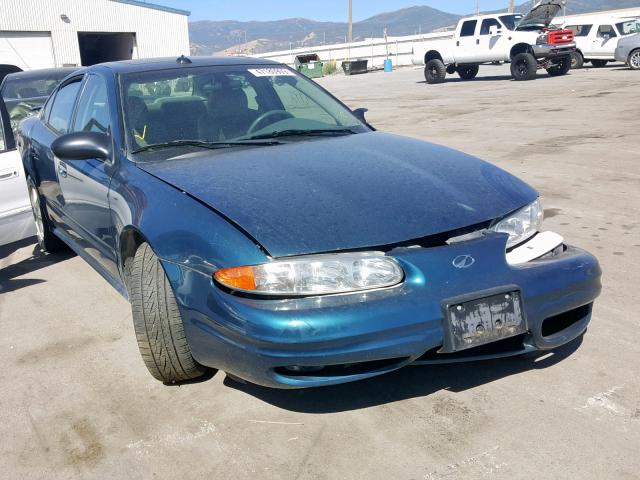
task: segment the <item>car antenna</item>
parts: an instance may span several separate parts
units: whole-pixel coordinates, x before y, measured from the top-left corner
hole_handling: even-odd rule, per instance
[[[176,60],[178,64],[190,64],[193,62],[187,57],[184,56],[186,55],[181,55],[181,56],[176,59],[178,60]]]

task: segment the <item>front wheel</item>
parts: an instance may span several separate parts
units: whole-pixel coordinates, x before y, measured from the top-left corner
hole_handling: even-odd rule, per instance
[[[433,59],[426,62],[424,73],[426,82],[429,84],[436,84],[444,82],[446,75],[446,68],[442,60],[438,59]]]
[[[572,61],[570,56],[567,56],[556,60],[555,64],[546,69],[550,76],[561,76],[567,74],[571,68]]]
[[[30,201],[35,224],[38,243],[41,250],[46,253],[54,253],[64,249],[65,247],[64,243],[52,233],[51,225],[47,215],[46,206],[42,203],[40,195],[34,181],[29,177],[27,180],[27,184]]]
[[[591,62],[594,67],[597,68],[601,68],[606,66],[608,62],[609,61],[603,60],[592,60]]]
[[[127,285],[129,289],[134,325],[138,346],[144,362],[152,376],[165,383],[183,382],[203,376],[209,370],[195,361],[188,345],[180,312],[171,286],[160,261],[147,243],[143,243],[136,252]]]
[[[636,49],[629,54],[628,60],[628,64],[631,70],[640,70],[640,49]]]
[[[461,79],[466,80],[470,80],[476,77],[479,71],[479,65],[462,65],[457,68],[457,72]]]
[[[527,81],[535,78],[537,70],[537,62],[535,58],[531,53],[523,52],[514,56],[511,62],[511,74],[515,81]]]
[[[571,59],[571,69],[580,69],[583,67],[584,63],[584,58],[582,54],[578,51],[577,51],[570,53]]]

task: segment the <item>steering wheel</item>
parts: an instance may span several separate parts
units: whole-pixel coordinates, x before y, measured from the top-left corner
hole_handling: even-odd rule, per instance
[[[258,127],[267,119],[274,117],[281,117],[282,120],[295,117],[292,114],[286,111],[282,110],[271,110],[261,115],[252,123],[247,132],[247,136],[249,136],[259,129]],[[267,124],[275,123],[276,120],[273,120]]]

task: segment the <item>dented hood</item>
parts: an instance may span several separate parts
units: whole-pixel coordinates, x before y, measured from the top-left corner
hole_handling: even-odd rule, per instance
[[[521,20],[516,29],[519,30],[527,30],[535,28],[540,28],[548,26],[566,4],[566,0],[542,0],[537,2],[528,14]]]
[[[533,201],[537,195],[529,186],[501,169],[473,157],[444,147],[389,134],[373,132],[346,136],[298,141],[275,146],[239,148],[196,152],[158,162],[137,164],[140,168],[198,199],[220,213],[247,233],[275,257],[386,246],[478,224],[507,214]]]

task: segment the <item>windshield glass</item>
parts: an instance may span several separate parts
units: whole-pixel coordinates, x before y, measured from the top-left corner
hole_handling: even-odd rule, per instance
[[[69,70],[60,70],[58,71],[48,71],[40,73],[34,72],[17,73],[9,75],[4,79],[0,93],[4,101],[11,120],[11,126],[14,133],[21,120],[37,112],[61,80],[69,74]]]
[[[184,141],[223,142],[229,143],[254,138],[282,137],[286,133],[304,134],[340,132],[360,133],[369,130],[351,112],[309,80],[284,66],[265,67],[261,66],[199,67],[146,72],[124,75],[122,81],[125,127],[130,151],[137,151],[146,146],[170,143],[177,144]]]
[[[621,35],[628,35],[638,33],[640,33],[640,21],[636,20],[630,20],[632,21],[627,21],[616,24],[617,28]]]
[[[502,22],[508,30],[515,30],[516,27],[523,17],[523,15],[519,14],[512,14],[508,15],[503,15],[499,17]]]

